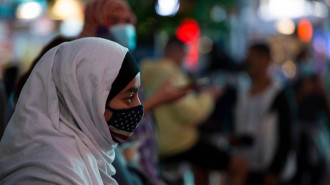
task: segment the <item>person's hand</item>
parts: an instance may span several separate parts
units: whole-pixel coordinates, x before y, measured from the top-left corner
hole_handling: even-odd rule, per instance
[[[228,166],[230,178],[230,185],[242,185],[246,183],[248,172],[249,174],[249,168],[245,160],[244,161],[241,157],[235,156],[231,156]]]
[[[223,93],[223,89],[221,87],[217,86],[210,86],[208,87],[204,89],[203,89],[202,93],[206,93],[210,95],[211,96],[213,100],[217,100],[222,94]]]
[[[134,157],[134,156],[136,153],[136,149],[134,148],[126,148],[123,153],[124,157],[126,160],[127,161],[131,161]]]
[[[171,80],[167,80],[159,87],[153,95],[153,96],[143,102],[144,106],[144,111],[147,112],[157,107],[157,106],[172,102],[177,100],[181,98],[187,94],[187,93],[193,89],[193,87],[185,87],[183,88],[174,86],[174,85]]]
[[[279,184],[279,180],[278,175],[270,173],[268,174],[267,174],[264,180],[263,185],[277,185]]]
[[[154,95],[156,97],[158,97],[159,104],[163,104],[172,102],[177,100],[184,96],[191,90],[195,87],[191,86],[190,88],[190,86],[182,88],[174,86],[173,82],[170,80],[168,80],[162,84],[157,90]]]
[[[126,147],[123,151],[123,155],[126,160],[126,161],[130,162],[128,161],[135,161],[133,160],[137,157],[135,156],[138,155],[138,150],[141,145],[141,142],[133,142],[132,144]]]

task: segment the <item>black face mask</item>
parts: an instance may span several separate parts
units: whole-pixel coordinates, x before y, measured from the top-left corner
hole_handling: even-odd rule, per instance
[[[127,140],[131,136],[138,125],[143,116],[143,104],[127,109],[113,109],[107,106],[105,108],[113,112],[112,116],[109,121],[107,121],[112,138],[117,142],[122,142]]]

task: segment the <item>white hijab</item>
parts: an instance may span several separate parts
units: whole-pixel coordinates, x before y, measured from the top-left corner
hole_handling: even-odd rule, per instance
[[[34,68],[22,91],[14,113],[10,121],[0,144],[0,184],[34,184],[59,184],[63,185],[72,184],[80,184],[84,185],[95,184],[118,184],[111,176],[116,172],[111,164],[115,158],[114,149],[117,145],[112,139],[104,115],[106,100],[113,82],[118,74],[125,56],[127,49],[111,41],[98,38],[84,38],[70,42],[64,43],[52,49],[45,54]]]

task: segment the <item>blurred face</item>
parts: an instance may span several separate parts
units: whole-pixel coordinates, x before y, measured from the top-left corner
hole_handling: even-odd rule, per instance
[[[182,45],[173,44],[171,45],[170,45],[168,49],[165,51],[165,55],[173,60],[176,64],[176,65],[180,66],[186,55],[186,51],[185,47],[180,46]]]
[[[122,0],[118,0],[116,1],[112,0],[110,5],[109,3],[109,8],[107,9],[105,18],[104,25],[107,31],[104,32],[108,33],[103,36],[100,35],[100,36],[114,41],[127,48],[132,51],[136,48],[136,37],[135,22],[135,18],[127,4]]]
[[[138,97],[138,91],[140,87],[140,73],[138,73],[123,90],[118,93],[107,105],[112,108],[115,109],[125,109],[132,108],[132,107],[140,105],[141,103]],[[109,121],[112,116],[112,112],[111,111],[106,109],[104,114],[106,122],[107,121]]]
[[[175,52],[176,60],[180,63],[184,60],[186,53],[185,48],[180,46],[177,46]]]
[[[262,72],[266,72],[264,71],[267,70],[268,64],[269,62],[266,56],[262,54],[260,54],[256,51],[252,49],[250,49],[247,56],[247,69],[249,74],[253,76],[254,75],[258,74]]]
[[[106,22],[107,25],[106,26],[108,27],[116,25],[125,24],[130,24],[135,25],[135,22],[129,9],[121,4],[117,4],[119,5],[112,11],[109,11],[110,14],[108,16]]]
[[[258,58],[257,54],[254,50],[250,49],[247,56],[247,63],[248,69],[249,71],[253,71],[254,69],[258,64]]]

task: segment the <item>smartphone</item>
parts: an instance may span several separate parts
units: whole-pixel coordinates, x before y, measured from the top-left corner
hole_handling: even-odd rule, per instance
[[[211,82],[210,81],[209,78],[203,77],[204,78],[200,78],[193,81],[187,85],[182,88],[192,89],[196,89],[202,86],[207,85]]]
[[[197,86],[201,86],[210,84],[210,82],[209,78],[205,77],[201,78],[200,78],[195,81],[195,83]]]

